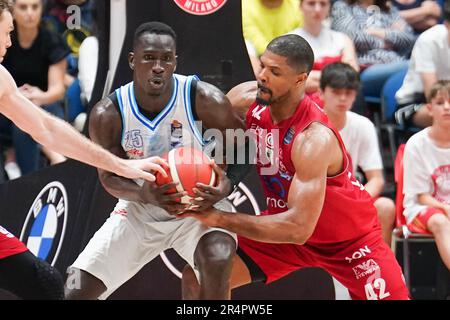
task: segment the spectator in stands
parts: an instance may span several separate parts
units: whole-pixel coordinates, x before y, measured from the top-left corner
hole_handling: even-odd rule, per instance
[[[43,108],[47,111],[61,118],[65,117],[63,107],[60,101],[63,97],[65,92],[63,81],[67,64],[66,58],[70,51],[65,42],[58,34],[48,31],[40,25],[43,4],[41,0],[15,0],[14,7],[15,29],[11,35],[12,45],[5,57],[3,65],[12,75],[16,81],[21,93],[35,104]],[[27,134],[9,122],[18,164],[23,174],[31,173],[39,168],[39,148],[35,141]],[[44,148],[44,151],[52,164],[66,160],[63,156]]]
[[[364,174],[367,181],[364,187],[369,194],[374,198],[374,206],[376,207],[384,241],[390,246],[391,242],[391,237],[394,226],[395,218],[395,204],[390,198],[380,196],[384,188],[383,165],[380,152],[376,130],[372,122],[367,118],[350,111],[360,85],[358,73],[348,64],[338,62],[327,65],[323,70],[320,82],[321,95],[324,102],[324,109],[331,123],[338,129],[346,147],[347,151],[351,157],[354,174],[359,167]]]
[[[243,32],[244,38],[250,48],[253,48],[256,52],[256,57],[250,49],[249,53],[250,57],[253,60],[261,55],[270,41],[276,37],[285,34],[298,27],[302,26],[302,16],[299,10],[299,0],[242,0],[242,16]],[[255,74],[258,74],[259,64],[257,64],[257,69],[254,70]]]
[[[87,118],[86,107],[91,99],[97,73],[98,63],[99,45],[97,35],[97,13],[94,7],[91,12],[92,19],[91,32],[91,36],[84,39],[80,46],[78,54],[78,73],[77,77],[70,85],[67,90],[66,99],[68,110],[68,120],[80,133],[83,129]]]
[[[404,214],[409,226],[424,233],[430,233],[434,236],[439,253],[446,267],[450,270],[450,81],[439,81],[431,87],[429,95],[429,102],[426,107],[433,120],[433,124],[412,136],[406,144],[404,156]]]
[[[400,16],[412,27],[417,35],[428,29],[438,24],[441,17],[442,12],[440,2],[433,0],[391,0],[392,5],[396,7],[400,12]]]
[[[383,85],[390,76],[406,68],[408,63],[408,57],[415,41],[415,37],[412,28],[401,17],[398,10],[390,5],[386,0],[339,0],[334,3],[332,10],[332,29],[346,33],[354,42],[356,49],[360,66],[364,70],[361,75],[362,89],[365,97],[371,97],[380,98]]]
[[[443,11],[444,19],[444,24],[437,25],[422,33],[418,38],[414,46],[408,71],[401,87],[396,94],[396,99],[399,106],[399,110],[396,115],[397,120],[401,123],[412,124],[419,127],[425,127],[431,125],[431,118],[428,111],[424,106],[426,101],[429,96],[431,87],[437,80],[450,80],[450,19],[450,0],[446,0]]]
[[[350,65],[357,71],[359,71],[359,67],[353,41],[344,33],[335,31],[324,25],[324,21],[328,16],[330,12],[330,0],[301,0],[300,8],[304,15],[304,24],[302,28],[297,28],[289,33],[300,35],[306,39],[313,50],[315,59],[313,69],[309,75],[306,84],[306,93],[311,96],[318,102],[315,96],[319,91],[321,71],[326,65],[337,61],[341,61]]]
[[[63,34],[68,43],[73,53],[77,56],[79,47],[84,39],[88,36],[91,35],[93,22],[91,12],[93,8],[94,0],[45,0],[45,8],[42,20],[45,27],[59,34]],[[80,25],[73,28],[73,26],[68,27],[68,23],[70,16],[75,12],[67,9],[72,5],[76,5],[80,10],[81,17]],[[69,21],[75,21],[73,18]]]

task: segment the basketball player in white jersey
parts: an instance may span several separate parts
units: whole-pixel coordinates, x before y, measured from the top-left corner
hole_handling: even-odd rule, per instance
[[[129,178],[142,178],[153,181],[155,176],[147,171],[157,170],[163,173],[163,169],[158,164],[163,160],[156,158],[141,160],[125,160],[117,157],[95,144],[79,133],[67,123],[49,114],[32,103],[21,94],[9,72],[0,64],[0,112],[10,119],[19,127],[30,135],[41,144],[59,153]],[[63,280],[58,271],[46,262],[35,257],[17,238],[0,226],[0,288],[11,292],[23,299],[63,299]],[[10,33],[14,28],[11,10],[11,2],[7,0],[0,0],[0,63],[2,62],[7,50],[11,45]]]
[[[66,299],[104,299],[140,270],[145,265],[167,249],[172,248],[196,270],[201,286],[200,298],[211,299],[229,299],[228,287],[217,288],[217,283],[223,283],[229,277],[236,248],[235,235],[219,229],[207,228],[194,219],[178,219],[175,215],[186,209],[186,205],[175,201],[186,193],[164,194],[169,189],[174,188],[174,183],[159,187],[154,183],[137,183],[99,169],[100,180],[107,191],[119,200],[112,214],[91,240],[73,264],[70,274],[80,274],[80,287],[74,289],[66,282]],[[202,134],[195,126],[194,120],[202,121],[203,129],[216,128],[223,132],[227,129],[244,129],[244,123],[234,112],[229,101],[221,91],[212,85],[199,81],[194,77],[174,74],[176,66],[176,35],[170,27],[158,22],[149,22],[138,27],[134,35],[133,52],[129,56],[129,64],[133,72],[133,81],[118,89],[111,95],[96,104],[91,114],[90,133],[93,140],[120,157],[138,158],[164,154],[173,148],[184,145],[202,148],[203,143]],[[216,165],[212,165],[220,177],[217,187],[198,185],[198,193],[206,200],[194,202],[202,209],[210,206],[231,193],[233,185],[237,185],[243,166],[228,166],[226,177]]]

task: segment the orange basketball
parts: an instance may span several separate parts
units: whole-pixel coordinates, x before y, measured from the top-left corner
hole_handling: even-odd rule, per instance
[[[189,147],[182,147],[171,150],[164,158],[168,161],[169,167],[165,169],[169,177],[165,178],[157,172],[156,177],[156,183],[159,185],[167,184],[172,182],[179,183],[176,191],[181,192],[185,191],[189,194],[181,199],[182,203],[188,204],[195,195],[192,189],[196,187],[196,183],[201,183],[212,186],[215,185],[216,179],[216,175],[210,164],[210,158],[200,150]]]

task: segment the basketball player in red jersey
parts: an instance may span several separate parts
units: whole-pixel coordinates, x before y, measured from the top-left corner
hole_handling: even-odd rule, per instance
[[[160,165],[163,161],[156,157],[144,160],[127,160],[119,158],[92,142],[80,134],[69,124],[52,116],[40,108],[34,105],[20,93],[14,80],[6,69],[0,65],[0,112],[10,119],[19,127],[31,135],[36,141],[49,148],[67,156],[132,179],[137,178],[143,178],[149,181],[154,181],[155,177],[148,171],[155,170],[165,172]],[[34,256],[25,245],[0,225],[0,288],[11,292],[23,299],[64,299],[63,279],[58,271],[46,262]],[[10,32],[14,29],[11,5],[11,1],[5,0],[0,0],[0,63],[2,62],[7,50],[11,45]]]
[[[347,287],[353,299],[408,299],[408,291],[405,285],[400,268],[392,252],[382,239],[381,230],[371,198],[364,188],[352,175],[344,145],[337,131],[332,127],[323,111],[304,94],[306,80],[314,62],[313,53],[308,43],[298,35],[286,35],[274,39],[261,57],[261,71],[258,75],[256,83],[246,83],[233,88],[228,95],[233,105],[241,111],[249,108],[246,118],[246,127],[256,133],[258,152],[256,164],[265,192],[268,210],[260,216],[225,212],[214,209],[199,213],[190,212],[183,215],[195,217],[206,225],[223,228],[238,234],[238,255],[235,259],[231,279],[231,288],[257,281],[272,282],[302,267],[322,267]],[[185,298],[196,298],[196,284],[190,270],[185,269],[184,290]],[[265,165],[260,154],[268,155],[272,163]],[[275,173],[266,174],[269,165],[278,167]],[[275,140],[278,132],[278,141],[271,141],[270,134]],[[279,148],[272,148],[278,144]]]

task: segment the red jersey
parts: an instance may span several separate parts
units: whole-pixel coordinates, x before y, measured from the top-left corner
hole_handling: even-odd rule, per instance
[[[0,259],[1,259],[17,254],[24,252],[28,250],[26,246],[15,237],[9,232],[1,226],[0,227]]]
[[[327,178],[325,197],[323,207],[314,232],[307,242],[309,244],[329,244],[358,238],[379,227],[376,212],[372,199],[361,184],[352,176],[350,164],[345,147],[337,130],[333,128],[323,110],[319,107],[309,98],[305,96],[293,116],[277,124],[273,123],[269,107],[254,102],[247,114],[246,122],[248,128],[254,132],[257,140],[258,151],[256,160],[258,173],[261,179],[267,202],[268,211],[264,214],[276,214],[288,210],[287,201],[291,182],[295,174],[295,169],[291,159],[291,153],[293,142],[298,134],[304,130],[313,122],[319,122],[332,130],[338,139],[342,151],[344,155],[344,170],[336,176]]]

